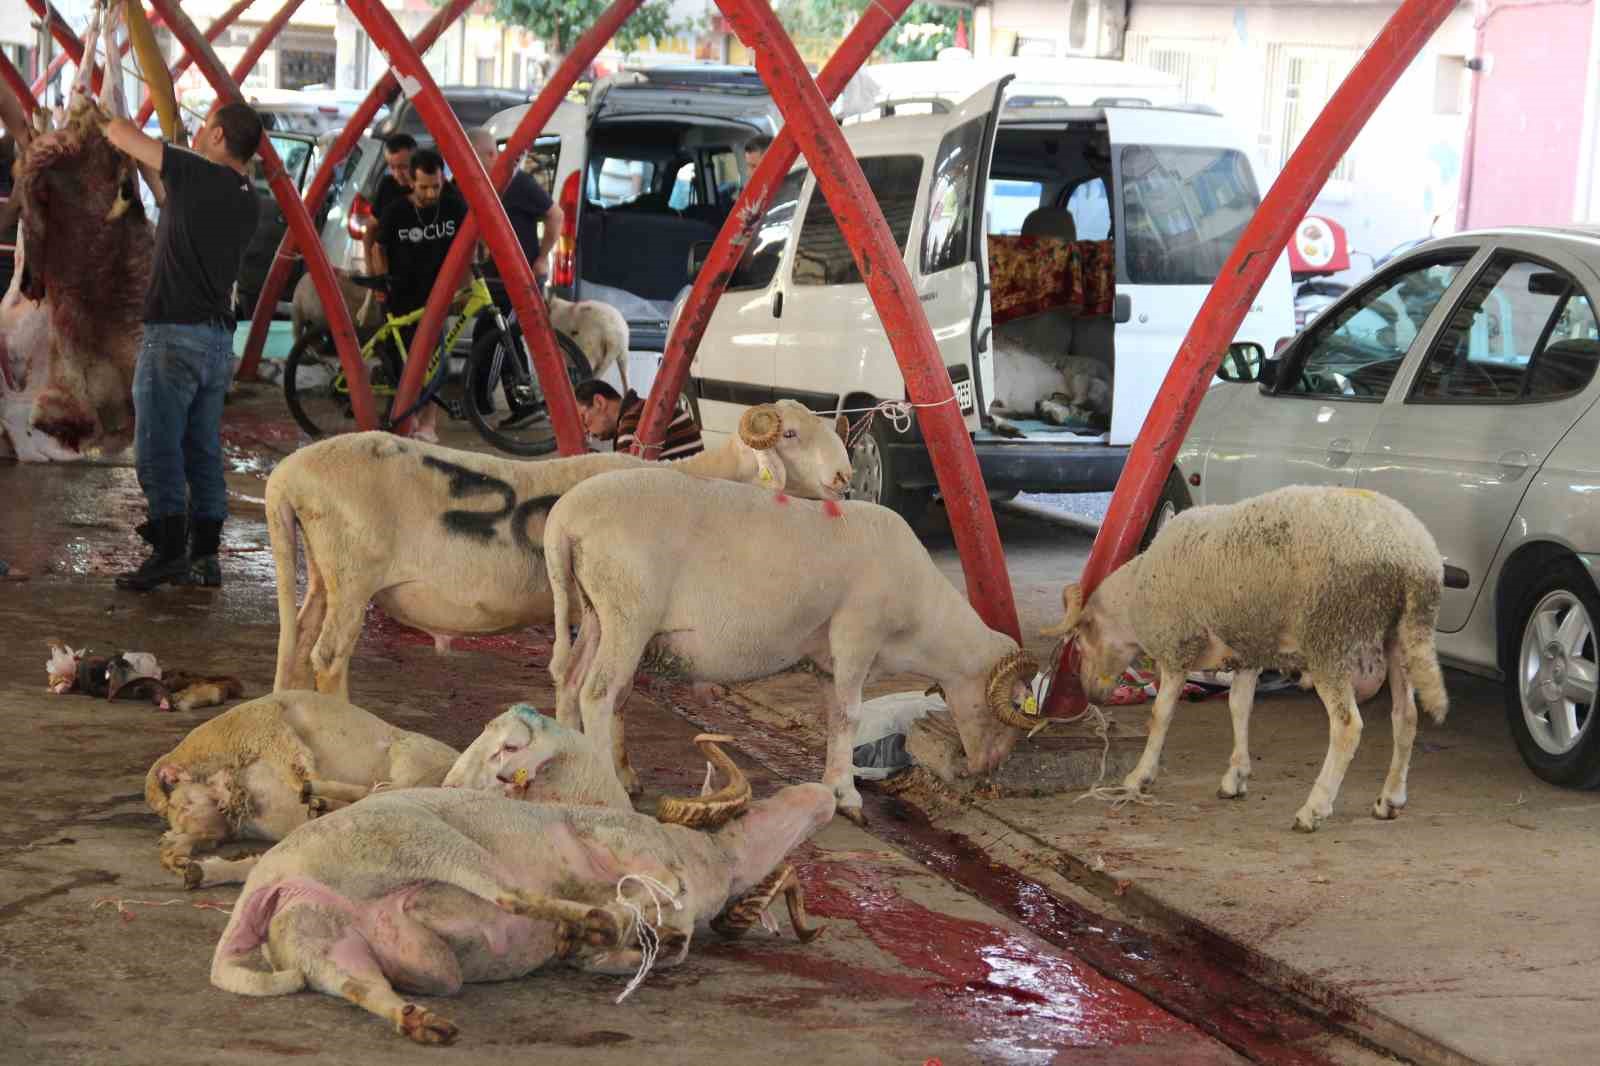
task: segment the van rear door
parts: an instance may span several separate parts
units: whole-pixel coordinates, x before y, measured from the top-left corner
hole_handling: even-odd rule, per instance
[[[1145,108],[1107,108],[1105,112],[1111,146],[1117,270],[1113,404],[1109,444],[1129,445],[1137,435],[1180,345],[1230,252],[1260,202],[1260,189],[1242,145],[1221,117],[1193,112]],[[1280,256],[1235,339],[1254,341],[1270,352],[1277,338],[1292,334],[1292,306],[1286,257]]]

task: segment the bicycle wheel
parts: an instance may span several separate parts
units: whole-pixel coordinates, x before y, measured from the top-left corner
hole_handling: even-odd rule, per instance
[[[307,332],[295,343],[286,360],[283,379],[286,403],[295,420],[308,435],[317,438],[358,429],[342,367],[330,331]],[[397,370],[379,367],[369,356],[366,367],[381,414],[386,408],[384,397],[393,395],[394,384],[398,377]]]
[[[510,339],[499,329],[485,330],[473,344],[466,375],[464,402],[466,416],[484,439],[494,447],[513,455],[529,457],[547,454],[557,447],[544,396],[526,354],[520,330],[514,327]],[[574,385],[590,377],[589,363],[584,353],[572,338],[558,331],[554,334],[565,359],[570,382]]]

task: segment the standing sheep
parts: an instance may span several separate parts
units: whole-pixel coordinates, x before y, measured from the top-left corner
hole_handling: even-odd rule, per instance
[[[1295,828],[1310,833],[1329,816],[1363,728],[1353,683],[1372,647],[1383,647],[1393,701],[1394,746],[1390,769],[1372,813],[1390,820],[1406,803],[1406,778],[1418,718],[1412,690],[1435,722],[1442,722],[1449,707],[1434,644],[1434,628],[1442,591],[1443,560],[1430,533],[1410,511],[1392,499],[1360,489],[1290,486],[1230,505],[1194,508],[1171,519],[1148,549],[1110,575],[1085,602],[1078,584],[1064,588],[1065,620],[1046,635],[1074,635],[1081,655],[1080,681],[1091,702],[1102,702],[1141,649],[1154,659],[1161,675],[1147,746],[1123,787],[1137,793],[1153,781],[1166,732],[1189,670],[1233,669],[1230,703],[1235,747],[1218,793],[1225,799],[1244,796],[1250,771],[1247,731],[1257,678],[1262,670],[1301,671],[1324,702],[1330,721],[1330,745],[1321,771],[1295,820]]]
[[[548,301],[548,313],[551,326],[572,338],[584,353],[590,365],[592,376],[598,378],[614,363],[618,368],[624,394],[628,390],[627,368],[630,334],[626,318],[616,308],[597,300],[574,302],[551,296]]]

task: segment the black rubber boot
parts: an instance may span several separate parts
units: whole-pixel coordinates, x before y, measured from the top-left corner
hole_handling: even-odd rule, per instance
[[[179,514],[151,520],[149,524],[154,548],[151,557],[135,571],[119,576],[116,580],[116,587],[136,591],[149,591],[163,584],[175,581],[187,575],[189,568],[187,545],[187,521],[185,515]]]
[[[189,571],[179,583],[184,585],[215,588],[221,586],[222,580],[219,557],[220,540],[223,521],[214,519],[195,519],[190,528],[189,555]]]

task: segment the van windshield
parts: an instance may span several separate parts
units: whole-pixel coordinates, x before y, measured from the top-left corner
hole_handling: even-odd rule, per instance
[[[1249,163],[1239,151],[1212,148],[1130,145],[1120,149],[1120,174],[1126,271],[1130,282],[1142,284],[1211,285],[1260,201]]]

